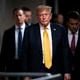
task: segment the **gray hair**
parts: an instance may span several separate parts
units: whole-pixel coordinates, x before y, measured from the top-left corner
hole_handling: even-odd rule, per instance
[[[36,12],[44,10],[48,10],[51,14],[52,8],[51,6],[44,5],[40,5],[36,8]]]

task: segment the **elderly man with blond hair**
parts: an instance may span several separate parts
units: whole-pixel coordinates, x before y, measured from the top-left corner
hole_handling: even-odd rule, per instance
[[[35,24],[28,28],[26,32],[26,37],[25,37],[23,49],[24,59],[23,63],[28,65],[24,67],[24,70],[28,72],[38,72],[49,73],[53,74],[64,73],[64,78],[65,80],[69,80],[70,79],[70,75],[67,73],[69,72],[68,67],[69,69],[68,62],[68,57],[67,59],[68,53],[67,44],[65,35],[66,35],[64,27],[61,27],[58,25],[50,22],[51,18],[52,20],[52,15],[51,10],[52,12],[52,7],[45,5],[39,5],[36,9],[36,15],[38,23]]]

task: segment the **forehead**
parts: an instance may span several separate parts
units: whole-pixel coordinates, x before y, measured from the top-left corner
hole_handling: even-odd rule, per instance
[[[71,18],[70,17],[69,22],[74,22],[72,23],[76,22],[80,22],[78,21],[80,20]]]
[[[63,15],[59,15],[56,17],[60,18],[63,18]]]
[[[15,10],[15,15],[20,14],[24,14],[23,10],[17,10],[16,12]]]
[[[26,15],[29,14],[31,15],[32,14],[31,11],[24,11],[24,12]]]
[[[45,13],[50,13],[50,10],[46,9],[40,9],[42,10],[38,10],[38,14]]]

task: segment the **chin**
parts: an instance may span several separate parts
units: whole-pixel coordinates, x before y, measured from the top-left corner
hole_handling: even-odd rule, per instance
[[[48,25],[48,23],[43,23],[43,25]]]

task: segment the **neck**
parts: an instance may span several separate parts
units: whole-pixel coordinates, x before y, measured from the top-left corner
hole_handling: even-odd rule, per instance
[[[23,23],[16,23],[17,26],[22,26]]]

